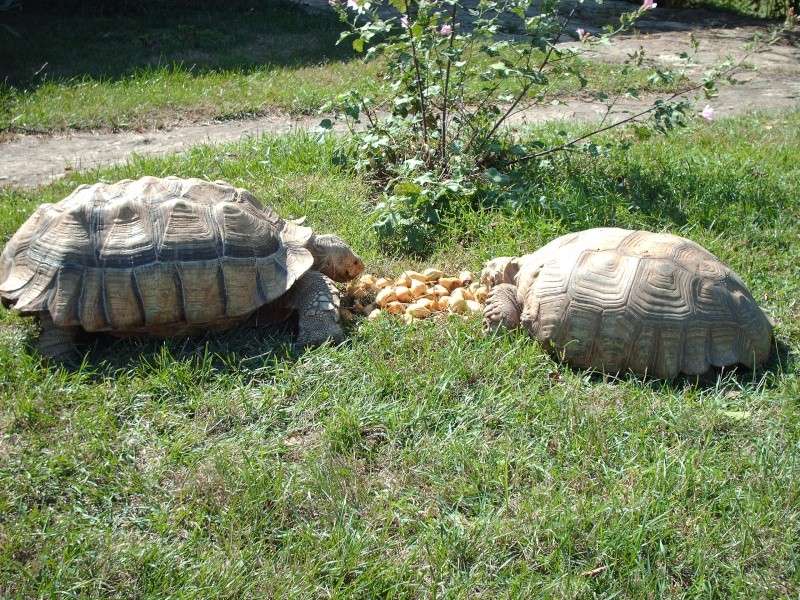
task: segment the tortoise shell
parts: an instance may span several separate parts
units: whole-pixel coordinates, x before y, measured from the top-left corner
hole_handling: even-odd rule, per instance
[[[609,372],[629,370],[661,377],[673,377],[680,372],[691,375],[705,372],[712,366],[720,367],[740,363],[751,367],[767,360],[771,350],[772,326],[739,276],[712,254],[694,242],[675,235],[611,228],[598,228],[559,237],[534,253],[521,258],[517,282],[523,306],[522,322],[534,337],[557,350],[570,363],[579,367],[593,367]]]
[[[89,332],[172,333],[206,327],[217,328],[239,322],[263,305],[283,295],[313,264],[314,258],[305,247],[313,232],[281,217],[261,204],[248,192],[223,183],[191,179],[146,177],[112,184],[81,185],[59,203],[41,205],[9,241],[0,257],[0,298],[24,315],[48,312],[57,327],[79,326]]]

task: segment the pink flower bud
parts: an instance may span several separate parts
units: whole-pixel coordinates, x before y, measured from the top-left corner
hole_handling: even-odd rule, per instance
[[[700,114],[705,120],[711,121],[714,119],[715,113],[714,109],[710,105],[706,105]]]
[[[445,36],[449,36],[452,32],[452,26],[448,24],[443,24],[445,25],[442,25],[439,31],[440,35]]]
[[[655,0],[643,0],[642,8],[645,10],[651,10],[656,8],[658,4],[653,1]]]
[[[400,19],[400,23],[403,28],[406,29],[409,27],[409,21],[407,16],[403,15]]]

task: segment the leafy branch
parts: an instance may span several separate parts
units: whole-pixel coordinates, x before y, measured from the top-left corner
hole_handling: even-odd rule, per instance
[[[528,154],[505,162],[506,167],[539,158],[574,147],[581,142],[605,132],[639,120],[644,117],[662,109],[674,100],[700,90],[705,90],[710,97],[715,89],[714,82],[719,79],[729,79],[742,68],[744,64],[753,54],[763,51],[769,46],[775,43],[776,38],[774,35],[770,40],[764,42],[756,38],[748,51],[735,62],[714,70],[702,81],[687,87],[674,93],[665,99],[656,101],[653,105],[632,115],[608,125],[598,127],[587,133],[579,136],[562,144],[540,151]]]
[[[466,6],[463,0],[329,0],[348,28],[340,37],[340,42],[348,41],[368,59],[384,58],[383,105],[354,90],[339,96],[328,108],[346,119],[352,135],[338,140],[338,157],[347,161],[376,187],[375,226],[381,236],[417,250],[435,233],[454,206],[479,204],[510,184],[510,177],[497,171],[560,151],[577,150],[586,139],[652,114],[652,128],[662,132],[682,123],[688,104],[681,97],[700,88],[711,94],[714,80],[733,72],[720,70],[701,83],[690,86],[619,122],[605,123],[617,99],[609,101],[603,121],[591,132],[548,149],[515,143],[507,125],[512,116],[544,101],[550,92],[554,75],[567,74],[578,78],[582,87],[589,81],[583,64],[575,59],[595,45],[608,43],[613,37],[631,29],[642,14],[656,6],[653,0],[643,0],[643,5],[620,15],[618,23],[593,36],[577,28],[581,46],[576,49],[557,46],[573,20],[575,8],[563,14],[559,9],[561,0],[483,0]],[[520,33],[509,37],[504,29],[511,23]],[[329,130],[333,123],[327,118],[320,126]],[[653,76],[662,80],[668,75],[657,70]]]

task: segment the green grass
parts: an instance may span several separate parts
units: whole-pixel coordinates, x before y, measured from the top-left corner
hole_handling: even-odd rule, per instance
[[[680,4],[684,4],[692,7],[699,6],[724,10],[736,13],[742,16],[774,19],[781,18],[785,18],[788,4],[785,0],[698,0]]]
[[[482,337],[479,322],[453,319],[408,326],[388,318],[353,327],[349,344],[292,355],[285,350],[286,335],[252,331],[164,343],[101,339],[91,350],[87,368],[75,374],[45,367],[31,348],[35,333],[31,322],[2,312],[0,327],[0,595],[11,598],[479,597],[766,598],[796,597],[800,592],[800,421],[798,417],[800,329],[800,203],[798,197],[800,114],[719,122],[637,146],[626,156],[580,160],[531,184],[532,207],[517,213],[490,211],[458,215],[425,265],[478,269],[486,257],[532,249],[561,232],[584,227],[613,224],[679,232],[702,243],[737,270],[776,322],[782,351],[765,372],[729,374],[704,382],[650,382],[631,377],[615,380],[563,367],[522,336]],[[222,178],[246,186],[286,215],[307,214],[313,227],[345,235],[378,273],[423,264],[385,253],[369,229],[369,190],[332,161],[331,148],[304,136],[191,149],[185,156],[135,160],[131,164],[78,175],[37,191],[0,190],[0,238],[7,239],[39,202],[57,200],[82,181],[165,174]]]
[[[0,35],[0,56],[12,57],[0,67],[0,79],[7,78],[0,115],[0,129],[56,130],[106,127],[124,129],[166,125],[180,121],[207,118],[229,118],[279,109],[294,112],[311,112],[335,94],[357,86],[366,92],[373,85],[376,69],[355,60],[346,45],[336,46],[340,26],[334,17],[306,14],[302,10],[277,2],[249,11],[173,11],[141,15],[106,17],[24,14],[10,23],[20,37]]]
[[[276,3],[245,13],[238,11],[197,11],[110,17],[29,15],[15,16],[9,23],[20,37],[14,37],[0,30],[0,56],[10,57],[0,63],[0,92],[0,131],[50,131],[93,128],[134,129],[167,126],[183,121],[234,118],[277,110],[310,114],[336,95],[352,88],[376,94],[381,70],[381,62],[364,63],[343,45],[335,46],[341,25],[333,16],[305,13],[298,8]],[[632,88],[643,91],[671,89],[675,86],[649,83],[644,69],[588,62],[583,66],[590,83],[585,92],[617,93]],[[552,83],[553,95],[562,96],[580,91],[577,79],[563,74]]]

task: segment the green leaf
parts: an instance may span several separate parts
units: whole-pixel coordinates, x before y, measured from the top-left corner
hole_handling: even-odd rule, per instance
[[[499,172],[496,168],[493,167],[486,170],[485,174],[489,180],[496,184],[501,185],[506,184],[510,182],[510,178],[506,175]]]
[[[396,184],[393,190],[394,194],[398,196],[416,196],[420,194],[422,190],[421,186],[418,185],[412,182],[404,181]]]
[[[407,169],[412,171],[423,165],[424,163],[423,161],[415,158],[410,158],[412,159],[407,159],[403,162],[403,166]]]
[[[364,49],[364,40],[361,38],[357,38],[353,40],[352,45],[353,49],[357,52],[361,53]]]
[[[726,410],[721,413],[727,417],[734,420],[746,420],[750,418],[751,414],[749,411],[732,411]]]
[[[399,12],[404,14],[407,12],[407,8],[405,0],[389,0],[389,4],[393,7]]]
[[[653,133],[651,129],[645,126],[641,125],[633,125],[632,128],[633,131],[638,140],[643,141],[648,139],[652,137]]]

